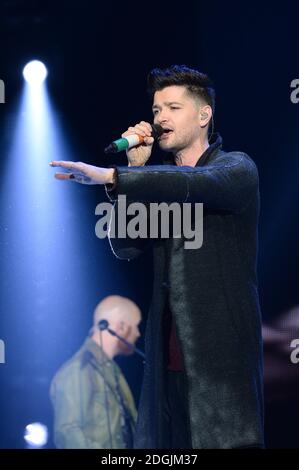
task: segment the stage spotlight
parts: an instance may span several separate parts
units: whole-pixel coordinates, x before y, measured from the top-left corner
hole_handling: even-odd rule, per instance
[[[44,64],[37,60],[35,60],[30,62],[24,67],[23,71],[23,75],[26,81],[30,84],[40,84],[44,81],[47,76],[47,70]]]
[[[25,431],[24,438],[29,448],[39,448],[43,447],[47,444],[48,438],[48,430],[47,428],[44,424],[37,422],[29,424],[25,427]]]

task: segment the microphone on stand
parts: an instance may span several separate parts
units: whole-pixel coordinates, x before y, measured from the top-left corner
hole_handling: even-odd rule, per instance
[[[121,341],[125,344],[131,349],[138,354],[144,359],[145,359],[145,355],[141,350],[131,343],[130,343],[124,338],[120,336],[113,330],[109,328],[109,322],[105,319],[103,319],[98,322],[98,326],[101,331],[107,330],[112,336],[115,336]]]

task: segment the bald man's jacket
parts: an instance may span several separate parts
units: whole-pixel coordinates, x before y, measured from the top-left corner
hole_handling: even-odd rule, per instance
[[[123,417],[119,394],[117,392],[116,381],[117,379],[123,399],[131,418],[132,431],[134,432],[137,414],[133,397],[125,378],[117,364],[106,356],[103,351],[92,339],[88,337],[78,352],[58,370],[51,383],[50,394],[54,410],[54,441],[57,448],[68,449],[117,449],[126,447],[123,437],[122,430]]]

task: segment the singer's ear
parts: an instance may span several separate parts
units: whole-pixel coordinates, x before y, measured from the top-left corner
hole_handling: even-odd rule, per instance
[[[210,120],[212,116],[212,110],[210,106],[209,105],[205,105],[200,108],[200,112],[199,117],[200,127],[204,127],[208,126]]]

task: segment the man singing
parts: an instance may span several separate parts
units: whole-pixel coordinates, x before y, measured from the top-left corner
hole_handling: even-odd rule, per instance
[[[127,151],[128,167],[100,168],[78,162],[52,162],[51,166],[60,166],[69,172],[55,174],[56,178],[88,184],[106,184],[107,194],[115,202],[119,195],[126,195],[129,202],[203,203],[203,245],[196,249],[186,249],[184,236],[153,239],[111,238],[110,242],[114,252],[119,258],[130,259],[140,255],[148,241],[152,242],[154,261],[154,278],[153,295],[146,330],[146,353],[147,357],[139,409],[135,447],[150,448],[258,448],[264,447],[263,428],[263,382],[261,320],[256,276],[257,230],[259,206],[258,173],[254,162],[243,152],[226,152],[222,150],[222,139],[218,134],[209,142],[208,131],[213,120],[215,94],[207,75],[184,66],[173,66],[167,69],[154,69],[149,74],[148,83],[153,102],[154,123],[161,125],[164,131],[158,140],[160,149],[168,153],[162,165],[146,165],[150,157],[154,140],[150,123],[142,121],[123,133],[123,137],[136,134],[144,139],[140,145]]]

